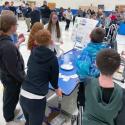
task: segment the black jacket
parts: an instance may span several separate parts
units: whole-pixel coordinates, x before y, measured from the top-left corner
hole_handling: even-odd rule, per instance
[[[34,24],[36,22],[40,22],[40,12],[38,10],[35,10],[31,11],[30,15],[31,19],[31,23]]]
[[[30,18],[32,9],[29,7],[25,9],[25,11],[24,15],[26,18]]]
[[[22,85],[22,88],[25,90],[34,94],[41,95],[43,96],[47,94],[49,89],[49,84],[50,82],[53,87],[53,88],[57,89],[58,87],[58,82],[59,68],[58,61],[54,53],[49,49],[45,47],[41,46],[42,47],[37,47],[33,49],[28,62],[28,69],[26,79]]]
[[[51,11],[48,6],[44,5],[43,5],[40,10],[41,10],[41,14],[42,18],[50,18]]]
[[[12,6],[10,6],[9,9],[16,15],[17,14],[16,7]]]
[[[12,42],[12,41],[11,37],[7,36],[0,36],[0,71],[1,75],[0,73],[2,83],[8,85],[13,83],[14,84],[21,84],[24,80],[25,75],[24,70],[24,62],[22,57],[20,53],[16,47]]]

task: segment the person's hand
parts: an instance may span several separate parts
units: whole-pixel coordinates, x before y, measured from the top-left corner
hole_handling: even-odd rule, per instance
[[[59,88],[55,90],[57,95],[57,96],[62,97],[62,90]]]
[[[26,41],[25,40],[24,34],[19,34],[18,39],[18,40],[20,44]]]
[[[54,41],[52,39],[51,41],[51,45],[54,45]]]
[[[62,46],[63,42],[63,41],[60,42]]]

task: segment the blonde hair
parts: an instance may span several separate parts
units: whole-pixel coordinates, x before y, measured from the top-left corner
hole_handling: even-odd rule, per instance
[[[39,31],[40,30],[44,29],[44,25],[42,23],[38,22],[36,22],[32,27],[29,37],[28,44],[28,49],[31,50],[32,50],[35,45],[35,38],[34,40],[35,33]]]
[[[4,10],[1,12],[1,16],[7,15],[11,16],[15,16],[13,12],[9,10]]]
[[[35,38],[37,45],[42,46],[40,45],[47,46],[50,44],[51,40],[51,34],[48,30],[44,29],[43,30],[39,30],[35,35]]]

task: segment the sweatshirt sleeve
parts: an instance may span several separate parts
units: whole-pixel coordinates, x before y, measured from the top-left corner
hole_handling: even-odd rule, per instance
[[[80,79],[82,79],[88,76],[90,76],[89,72],[90,73],[91,60],[88,53],[89,52],[83,51],[79,57],[77,59],[76,63],[77,69],[77,73]]]
[[[62,30],[60,26],[60,32],[61,36],[60,37],[59,42],[63,42],[62,34]]]
[[[19,70],[17,67],[18,60],[17,49],[16,51],[17,48],[13,45],[14,46],[10,45],[8,47],[4,48],[3,57],[3,61],[8,72],[18,83],[22,83],[24,79],[24,74],[20,71]]]
[[[125,89],[123,89],[123,104],[122,108],[117,117],[116,121],[116,125],[125,125]]]
[[[58,61],[56,57],[55,56],[52,62],[51,71],[50,78],[50,82],[52,86],[54,89],[58,89],[58,85],[59,71],[59,66]]]

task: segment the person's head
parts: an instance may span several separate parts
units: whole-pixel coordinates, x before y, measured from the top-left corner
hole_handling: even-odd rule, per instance
[[[91,42],[95,43],[99,43],[103,42],[105,35],[106,31],[105,33],[105,29],[101,28],[96,28],[91,32],[90,36],[91,40]]]
[[[12,11],[8,10],[4,10],[1,12],[1,16],[7,15],[10,16],[14,16],[14,13]]]
[[[48,29],[51,33],[52,29],[52,26],[55,25],[56,25],[57,37],[58,38],[60,38],[61,34],[59,23],[58,16],[56,12],[52,12],[54,13],[51,13],[49,22],[48,27]]]
[[[46,46],[46,47],[50,45],[51,41],[51,34],[48,30],[44,29],[43,30],[39,30],[35,35],[35,41],[38,46]]]
[[[81,7],[80,9],[79,7],[79,11],[82,11]]]
[[[97,19],[96,14],[92,14],[90,17],[90,19],[94,19],[95,21]]]
[[[98,54],[96,58],[96,64],[102,75],[108,76],[110,76],[108,77],[113,76],[114,73],[119,69],[121,61],[120,55],[114,50],[112,49],[105,49],[100,52]]]
[[[45,0],[43,1],[43,5],[46,5],[47,7],[47,1]]]
[[[70,12],[71,12],[71,8],[68,8],[67,11]]]
[[[31,31],[29,36],[28,45],[28,49],[31,50],[32,50],[35,44],[34,41],[35,41],[34,37],[35,33],[39,31],[40,30],[44,29],[44,25],[42,23],[38,22],[37,22],[32,26]]]
[[[11,6],[14,6],[14,2],[12,0],[11,2]]]
[[[0,34],[3,35],[1,34],[11,35],[16,32],[17,28],[17,20],[15,16],[9,15],[1,15],[0,18]]]
[[[9,2],[7,0],[4,5],[6,6],[4,7],[9,7]]]
[[[27,4],[26,2],[26,8],[30,7],[29,6],[28,2]]]
[[[33,5],[32,3],[31,8],[33,12],[36,8],[36,5],[34,4]]]

